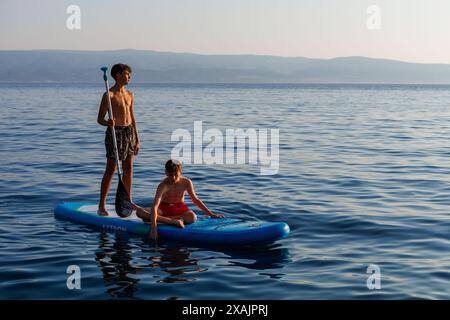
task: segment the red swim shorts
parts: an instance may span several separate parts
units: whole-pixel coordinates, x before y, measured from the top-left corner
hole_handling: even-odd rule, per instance
[[[185,212],[190,211],[189,207],[184,204],[184,202],[176,203],[167,203],[161,202],[159,206],[159,208],[161,211],[163,216],[167,217],[176,216],[180,215]]]

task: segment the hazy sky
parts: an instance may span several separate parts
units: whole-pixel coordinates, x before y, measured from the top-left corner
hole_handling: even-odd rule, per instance
[[[106,50],[128,48],[163,51],[214,54],[254,54],[324,58],[355,55],[417,62],[450,63],[450,0],[252,0],[130,0],[124,1],[100,0],[0,0],[0,50],[24,49]],[[69,30],[66,26],[67,15],[66,10],[71,3],[81,8],[81,30]],[[366,25],[370,15],[366,12],[369,5],[376,5],[381,9],[380,30],[370,30]]]

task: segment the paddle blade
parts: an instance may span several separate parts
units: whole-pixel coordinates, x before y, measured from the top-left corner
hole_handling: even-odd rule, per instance
[[[132,205],[131,200],[125,187],[122,181],[123,180],[119,178],[118,188],[117,189],[115,201],[115,210],[119,217],[127,217],[131,215],[132,211]]]

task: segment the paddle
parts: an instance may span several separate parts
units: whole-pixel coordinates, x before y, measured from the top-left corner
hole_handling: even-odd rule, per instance
[[[115,204],[115,210],[117,214],[121,217],[128,217],[132,212],[132,205],[130,197],[122,181],[121,163],[119,158],[115,130],[114,126],[111,127],[112,133],[113,141],[115,157],[117,165],[118,179],[119,179],[116,193]],[[101,69],[103,72],[103,78],[105,82],[105,86],[108,99],[108,110],[109,120],[113,119],[113,114],[111,104],[111,99],[109,93],[109,88],[108,79],[106,73],[108,69],[107,67],[102,67]]]

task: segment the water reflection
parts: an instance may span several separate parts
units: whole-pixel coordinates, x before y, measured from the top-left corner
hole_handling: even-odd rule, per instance
[[[192,253],[188,248],[177,246],[167,246],[162,247],[142,240],[138,245],[130,243],[129,235],[118,232],[114,234],[110,234],[103,232],[99,234],[99,247],[95,254],[98,265],[102,272],[104,281],[106,288],[106,292],[115,298],[133,298],[144,273],[149,272],[154,273],[158,283],[164,283],[187,282],[197,280],[188,275],[209,270],[198,266],[201,259],[193,258]],[[155,268],[163,273],[156,276]]]
[[[279,269],[283,268],[285,264],[289,263],[291,259],[288,249],[282,247],[278,244],[273,244],[269,245],[266,245],[250,247],[239,250],[223,251],[230,256],[230,265],[244,267],[248,269],[260,270],[275,269]],[[280,278],[283,274],[281,273],[277,275]]]
[[[149,258],[152,262],[152,267],[160,268],[163,271],[169,275],[157,281],[159,282],[164,283],[184,282],[195,281],[197,278],[191,278],[187,275],[206,271],[209,269],[198,266],[201,259],[192,257],[192,251],[187,248],[178,246],[170,246],[166,247],[155,247],[156,255]]]
[[[96,252],[96,260],[103,274],[104,282],[107,288],[106,293],[107,293],[116,298],[133,297],[134,292],[136,292],[139,279],[131,276],[143,271],[142,268],[131,265],[132,257],[132,249],[128,242],[127,236],[116,232],[115,236],[102,231],[99,235],[100,244],[98,249]]]
[[[288,249],[275,244],[249,248],[231,249],[224,248],[218,249],[206,249],[190,248],[171,243],[166,243],[158,245],[145,239],[130,238],[128,234],[118,232],[114,234],[102,232],[99,235],[99,247],[95,254],[97,263],[102,273],[107,293],[114,298],[134,298],[134,294],[139,290],[140,282],[155,278],[157,283],[195,282],[201,273],[209,271],[211,267],[210,260],[225,260],[228,266],[257,270],[280,269],[291,260]],[[270,278],[280,278],[285,275],[279,272],[275,274],[267,273],[259,273]],[[203,257],[193,257],[197,253]]]

